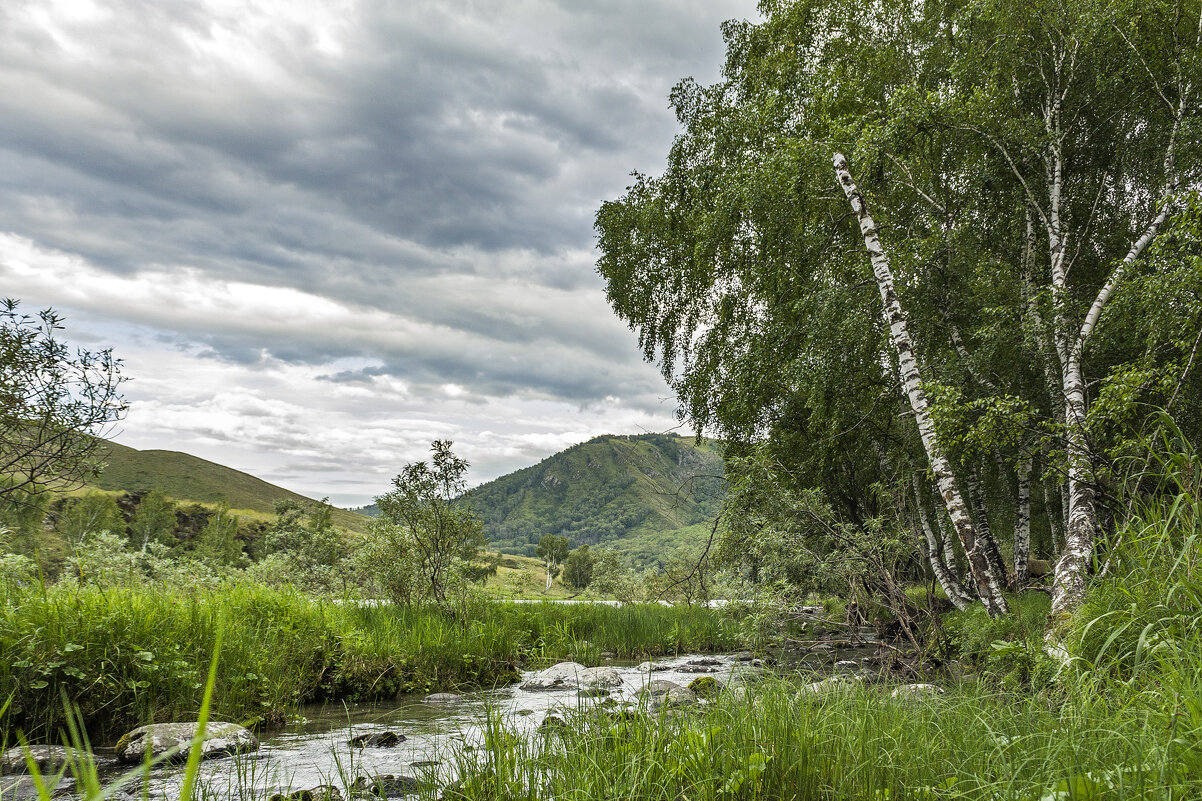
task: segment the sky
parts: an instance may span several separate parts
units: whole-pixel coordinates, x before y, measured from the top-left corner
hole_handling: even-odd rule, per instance
[[[753,0],[6,0],[0,6],[0,296],[20,299],[24,312],[52,306],[66,317],[65,342],[91,349],[110,348],[123,360],[129,414],[111,433],[125,446],[185,451],[253,474],[290,489],[346,506],[368,503],[406,463],[426,458],[433,439],[452,439],[477,484],[527,465],[594,435],[674,430],[676,402],[654,366],[642,362],[635,335],[610,311],[595,264],[593,217],[601,202],[621,196],[632,171],[660,173],[678,126],[666,98],[680,78],[717,81],[723,57],[722,20],[758,18]]]

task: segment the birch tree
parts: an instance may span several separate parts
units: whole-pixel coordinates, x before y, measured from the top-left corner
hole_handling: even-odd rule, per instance
[[[732,441],[731,454],[760,441],[802,486],[817,488],[853,526],[879,514],[882,463],[929,465],[929,449],[909,418],[894,414],[904,377],[887,368],[892,335],[870,293],[879,284],[863,256],[864,236],[845,225],[847,198],[832,179],[830,158],[847,152],[888,242],[898,300],[910,313],[908,325],[953,483],[993,481],[1015,535],[1017,569],[1036,520],[1049,540],[1064,532],[1053,590],[1056,613],[1068,611],[1080,600],[1099,530],[1100,466],[1107,448],[1091,418],[1093,396],[1119,366],[1145,350],[1138,328],[1112,322],[1108,310],[1178,207],[1181,188],[1199,185],[1197,92],[1199,9],[1197,0],[1144,3],[993,0],[945,3],[773,0],[761,4],[762,23],[728,23],[724,78],[711,87],[684,80],[670,98],[682,125],[662,176],[637,175],[624,196],[598,211],[599,269],[616,312],[637,332],[645,357],[658,363],[680,399],[682,419]],[[949,520],[956,533],[986,530],[990,510],[970,502],[966,518]],[[1044,492],[1032,495],[1023,475],[1033,457]],[[941,436],[960,423],[974,430],[973,437]],[[998,437],[996,422],[1009,415],[1013,430]],[[996,464],[983,469],[975,447]]]

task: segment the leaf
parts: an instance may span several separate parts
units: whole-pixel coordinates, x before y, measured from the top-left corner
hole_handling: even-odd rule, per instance
[[[43,689],[49,686],[48,682],[42,680],[38,680],[30,683],[30,688],[37,690]]]

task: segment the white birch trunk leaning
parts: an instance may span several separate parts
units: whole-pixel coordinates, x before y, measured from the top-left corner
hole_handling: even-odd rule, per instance
[[[1006,614],[1008,610],[999,582],[979,541],[972,517],[956,483],[950,464],[943,453],[930,417],[929,404],[923,389],[914,345],[908,330],[908,323],[896,292],[889,260],[883,249],[875,223],[869,213],[863,197],[849,172],[846,159],[842,153],[834,155],[833,162],[837,178],[857,218],[882,299],[891,341],[897,356],[904,389],[914,413],[920,436],[945,507],[967,555],[970,567],[989,615],[995,617]]]

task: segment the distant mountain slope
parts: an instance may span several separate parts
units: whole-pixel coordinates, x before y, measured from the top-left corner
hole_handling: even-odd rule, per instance
[[[603,543],[629,552],[640,562],[653,561],[683,538],[695,540],[712,520],[724,493],[721,443],[669,435],[603,435],[551,456],[540,463],[486,483],[469,493],[469,503],[484,523],[491,549],[533,557],[539,539],[547,532],[567,536],[574,545]]]
[[[158,490],[177,500],[214,504],[225,503],[235,509],[245,509],[271,513],[276,499],[288,499],[307,502],[315,500],[267,482],[248,474],[186,453],[162,450],[139,450],[108,441],[103,459],[108,464],[99,476],[88,483],[98,489],[114,491]],[[368,521],[363,516],[336,508],[333,514],[335,524],[354,531],[363,531]]]

